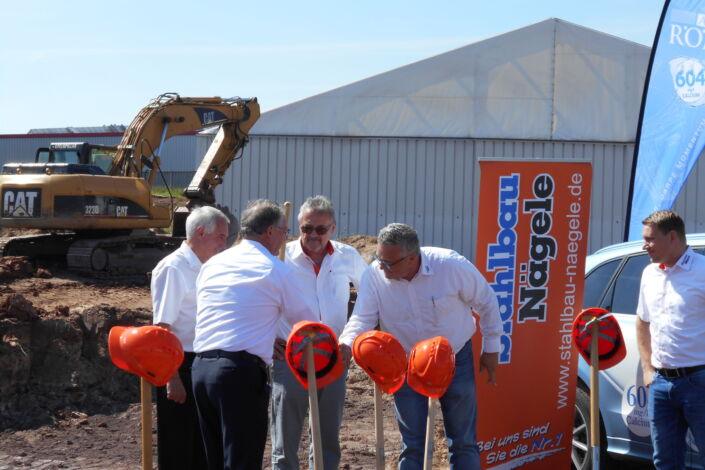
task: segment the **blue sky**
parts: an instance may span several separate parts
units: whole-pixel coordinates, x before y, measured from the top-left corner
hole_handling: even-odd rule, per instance
[[[186,96],[257,96],[264,111],[419,60],[552,17],[555,17],[651,46],[664,0],[508,0],[491,2],[476,0],[437,2],[409,0],[339,2],[329,1],[169,1],[153,0],[106,2],[100,0],[84,1],[25,0],[4,3],[0,15],[0,134],[25,133],[31,128],[128,124],[141,107],[160,93],[174,91]]]

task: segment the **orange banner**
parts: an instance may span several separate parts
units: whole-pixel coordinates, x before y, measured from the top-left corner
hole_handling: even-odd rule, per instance
[[[487,384],[484,374],[478,376],[478,441],[483,468],[544,468],[570,469],[570,461],[578,354],[571,342],[572,320],[581,310],[590,207],[591,167],[588,162],[510,161],[480,161],[481,178],[476,266],[483,273],[497,295],[503,324],[496,386]],[[476,358],[480,353],[480,341],[474,341]]]

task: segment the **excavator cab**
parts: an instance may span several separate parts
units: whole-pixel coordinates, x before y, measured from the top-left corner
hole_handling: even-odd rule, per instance
[[[117,151],[117,147],[90,144],[85,142],[70,142],[66,143],[51,143],[48,148],[41,148],[37,150],[34,163],[8,163],[3,165],[2,173],[6,175],[27,174],[75,174],[104,175],[109,174]]]
[[[117,147],[111,146],[98,145],[85,142],[68,142],[64,143],[51,143],[48,148],[39,148],[36,153],[35,158],[35,163],[55,163],[78,164],[94,166],[100,168],[104,174],[109,174],[117,151]]]

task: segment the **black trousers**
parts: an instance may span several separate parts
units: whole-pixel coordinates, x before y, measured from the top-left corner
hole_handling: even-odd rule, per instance
[[[185,389],[187,398],[183,405],[167,399],[166,387],[158,387],[156,391],[157,403],[157,428],[158,460],[159,470],[200,470],[206,467],[205,452],[199,426],[198,416],[192,388],[191,369],[195,354],[190,352],[185,352],[184,360],[178,372]]]
[[[206,454],[208,470],[250,470],[261,469],[268,426],[268,409],[270,390],[266,366],[261,359],[244,351],[234,352],[216,350],[197,354],[192,369],[193,387]]]

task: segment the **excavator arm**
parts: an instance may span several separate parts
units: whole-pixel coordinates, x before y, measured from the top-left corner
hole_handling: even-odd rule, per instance
[[[224,99],[217,97],[183,98],[173,92],[159,96],[141,110],[127,129],[118,148],[111,171],[111,175],[138,177],[142,175],[146,167],[150,170],[146,178],[149,186],[153,186],[160,164],[159,152],[164,142],[173,136],[191,132],[208,127],[219,125],[217,134],[184,193],[189,200],[187,208],[177,208],[173,215],[172,235],[185,236],[185,219],[193,207],[215,203],[214,188],[222,182],[222,177],[247,142],[249,131],[261,115],[257,98],[247,99],[236,98]]]
[[[206,203],[212,203],[212,190],[222,181],[222,177],[239,150],[243,148],[247,140],[248,132],[260,116],[259,105],[256,99],[223,99],[219,97],[183,98],[173,93],[167,93],[159,96],[141,110],[127,129],[118,147],[110,174],[114,176],[140,177],[146,167],[150,170],[146,180],[152,185],[159,167],[159,153],[164,142],[173,136],[192,132],[208,127],[221,125],[213,144],[207,153],[186,192],[188,199],[199,199]]]
[[[222,177],[238,154],[243,148],[247,141],[247,134],[243,135],[239,123],[229,122],[221,125],[215,137],[206,154],[203,158],[190,183],[184,191],[184,195],[189,199],[189,206],[215,203],[214,188],[222,182]]]

